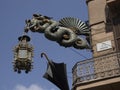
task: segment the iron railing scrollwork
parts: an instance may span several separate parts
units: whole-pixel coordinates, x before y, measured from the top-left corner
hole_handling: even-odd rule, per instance
[[[113,77],[120,76],[120,53],[114,53],[100,57],[90,59],[78,62],[77,62],[73,68],[73,86],[77,84],[81,84],[86,83],[93,81],[105,79]]]

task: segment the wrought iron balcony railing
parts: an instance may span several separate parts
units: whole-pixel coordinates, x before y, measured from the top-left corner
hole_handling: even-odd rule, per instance
[[[120,76],[120,53],[113,53],[111,54],[99,57],[86,60],[78,62],[77,62],[73,68],[72,72],[73,74],[73,86],[80,84],[82,84],[94,81],[106,79],[114,77]]]

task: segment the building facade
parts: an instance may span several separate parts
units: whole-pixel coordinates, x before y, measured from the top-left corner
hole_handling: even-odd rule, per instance
[[[73,90],[119,90],[120,88],[120,0],[86,0],[86,3],[88,7],[89,24],[91,29],[91,43],[93,54],[93,58],[92,58],[88,60],[84,60],[76,63],[73,68],[72,73],[73,71]]]

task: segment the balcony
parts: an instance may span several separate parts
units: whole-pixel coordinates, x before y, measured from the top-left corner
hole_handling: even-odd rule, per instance
[[[73,68],[72,72],[73,74],[73,90],[120,90],[120,53],[113,53],[111,54],[99,57],[86,60],[78,62],[77,62]],[[110,89],[111,86],[115,87],[114,88]],[[100,87],[96,89],[95,89],[96,87]]]

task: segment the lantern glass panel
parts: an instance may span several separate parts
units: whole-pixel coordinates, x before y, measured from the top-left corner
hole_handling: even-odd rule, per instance
[[[14,56],[14,60],[18,59],[17,58],[17,53],[15,51]]]
[[[28,52],[28,59],[31,60],[32,58],[32,52]]]
[[[19,50],[18,57],[21,58],[27,58],[28,54],[27,56],[27,50]]]

